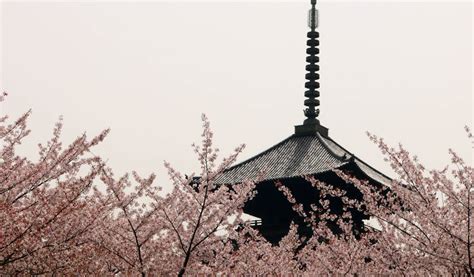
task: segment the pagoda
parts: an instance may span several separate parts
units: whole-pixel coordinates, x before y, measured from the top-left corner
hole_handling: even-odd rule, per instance
[[[317,0],[311,0],[312,7],[309,11],[308,23],[310,30],[307,34],[307,44],[305,96],[304,104],[306,108],[304,111],[305,119],[302,125],[295,126],[294,133],[287,138],[266,150],[226,170],[216,181],[222,184],[237,184],[246,180],[257,180],[263,171],[264,178],[256,186],[257,193],[255,197],[247,202],[244,207],[244,212],[260,219],[253,224],[269,242],[276,243],[288,233],[291,222],[298,224],[300,233],[306,234],[310,232],[298,214],[294,212],[290,204],[282,193],[277,188],[274,182],[279,181],[291,190],[297,202],[301,203],[305,209],[309,209],[311,204],[318,204],[319,192],[303,176],[313,176],[319,180],[346,190],[348,196],[357,199],[361,199],[362,195],[360,191],[337,176],[333,170],[337,169],[349,173],[355,177],[369,181],[369,184],[380,187],[387,185],[391,182],[390,178],[375,169],[339,144],[329,136],[329,130],[318,121],[320,100],[319,68],[319,52],[318,11],[315,7]],[[352,210],[354,229],[364,229],[364,219],[368,219],[362,211]],[[333,198],[330,205],[331,212],[338,214],[342,212],[342,203],[341,199]]]

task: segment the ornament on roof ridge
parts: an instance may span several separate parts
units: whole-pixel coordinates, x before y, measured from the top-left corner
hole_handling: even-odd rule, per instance
[[[328,129],[322,126],[317,118],[320,112],[319,107],[320,103],[319,98],[320,94],[319,90],[320,86],[319,81],[319,56],[318,58],[319,50],[319,32],[315,31],[318,26],[318,11],[315,6],[316,4],[316,0],[311,0],[312,7],[309,11],[308,20],[308,25],[310,30],[307,34],[307,48],[306,53],[309,55],[305,58],[307,63],[306,68],[307,72],[305,76],[306,81],[305,84],[305,89],[306,87],[304,105],[307,107],[304,111],[305,119],[302,125],[295,127],[295,135],[313,135],[317,132],[325,136],[328,134]]]

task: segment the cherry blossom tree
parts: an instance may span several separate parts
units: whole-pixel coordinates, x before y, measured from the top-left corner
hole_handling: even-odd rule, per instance
[[[229,234],[234,233],[242,222],[242,206],[251,197],[254,186],[254,182],[245,182],[232,187],[215,183],[216,178],[233,163],[244,146],[237,147],[234,153],[217,165],[217,149],[213,147],[212,139],[213,135],[208,119],[203,115],[202,145],[193,147],[201,167],[200,176],[184,176],[168,163],[164,163],[173,184],[173,190],[165,195],[160,194],[160,187],[153,184],[154,174],[143,180],[135,172],[133,176],[135,181],[133,186],[127,174],[116,181],[110,168],[102,171],[102,180],[107,186],[108,192],[114,200],[112,209],[108,218],[103,225],[103,231],[95,239],[98,247],[107,254],[104,263],[115,272],[140,275],[177,274],[181,276],[188,272],[192,274],[205,271],[214,271],[209,265],[214,263],[219,256],[216,250],[219,245],[229,241]]]
[[[89,141],[84,133],[65,148],[60,141],[62,125],[61,119],[55,126],[52,138],[45,144],[39,144],[39,158],[33,161],[16,153],[16,149],[30,132],[27,128],[27,121],[31,113],[29,111],[12,123],[8,123],[8,116],[3,116],[0,121],[0,274],[47,274],[74,272],[86,272],[93,266],[90,262],[92,249],[88,238],[105,212],[107,206],[102,196],[93,184],[103,165],[101,159],[90,154],[89,150],[103,140],[108,133],[107,129]],[[1,102],[7,94],[2,95]]]
[[[392,182],[389,193],[385,195],[376,192],[368,186],[366,181],[356,179],[342,172],[337,172],[340,176],[353,183],[364,193],[362,203],[368,207],[367,211],[370,216],[378,221],[380,228],[379,244],[383,255],[374,258],[377,263],[386,265],[399,273],[427,274],[438,275],[474,275],[472,239],[474,232],[472,224],[473,220],[473,201],[474,171],[472,165],[467,164],[454,150],[448,149],[451,156],[451,164],[440,170],[428,170],[400,144],[397,148],[390,147],[381,139],[373,135],[368,136],[377,144],[399,178]],[[466,126],[467,137],[472,140],[473,135]]]
[[[152,174],[147,178],[143,179],[134,171],[132,175],[135,182],[131,182],[127,173],[116,181],[111,168],[104,168],[101,173],[101,179],[107,187],[107,196],[112,200],[108,215],[101,223],[101,227],[92,239],[98,249],[100,263],[104,266],[101,270],[105,272],[137,275],[145,276],[148,272],[158,272],[157,268],[161,263],[157,259],[161,257],[160,253],[166,246],[161,244],[156,238],[163,229],[162,222],[157,213],[158,208],[152,200],[159,199],[158,194],[161,188],[152,184],[156,175]]]
[[[277,245],[273,245],[267,241],[257,231],[247,224],[243,224],[242,228],[238,229],[229,236],[230,239],[223,241],[216,245],[215,251],[219,254],[210,265],[208,272],[226,275],[232,275],[245,276],[258,274],[266,276],[279,275],[293,275],[305,273],[300,269],[300,263],[296,256],[298,249],[301,245],[301,241],[297,232],[296,225],[291,225],[289,233]]]
[[[363,200],[349,198],[343,190],[309,176],[304,177],[321,193],[317,204],[305,209],[298,203],[284,183],[275,184],[311,230],[311,235],[305,237],[300,234],[296,225],[291,225],[289,233],[276,245],[269,244],[244,218],[242,210],[245,203],[254,196],[255,187],[259,180],[251,180],[238,184],[220,184],[216,180],[234,162],[244,146],[240,146],[228,157],[218,162],[218,150],[213,145],[213,136],[208,119],[203,115],[202,144],[192,145],[201,169],[197,174],[184,175],[165,162],[165,167],[172,183],[172,191],[166,194],[154,182],[155,174],[143,178],[134,172],[118,178],[101,158],[91,153],[91,149],[104,140],[108,130],[89,140],[84,133],[65,148],[60,141],[62,126],[61,120],[54,126],[52,138],[45,144],[39,144],[39,157],[35,160],[17,154],[18,147],[30,133],[27,127],[30,110],[10,124],[7,116],[0,118],[0,273],[6,275],[161,275],[186,275],[209,274],[232,275],[399,275],[474,275],[472,252],[473,228],[473,193],[474,169],[451,149],[451,164],[440,170],[428,170],[412,155],[400,145],[396,148],[389,147],[383,140],[373,135],[368,136],[377,145],[398,176],[387,188],[374,187],[366,180],[360,180],[343,171],[334,172],[347,182],[354,184],[363,194]],[[351,212],[354,208],[363,211],[377,224],[362,231],[354,231]],[[342,213],[336,215],[329,211],[330,199],[340,198],[343,204]],[[341,232],[332,232],[335,223]],[[469,139],[473,139],[472,133],[466,128]]]
[[[196,152],[201,169],[200,176],[194,179],[194,174],[185,178],[168,163],[164,163],[174,186],[172,191],[166,198],[161,212],[171,236],[174,238],[169,246],[174,250],[179,262],[178,276],[182,276],[187,270],[194,274],[218,255],[213,249],[213,245],[222,242],[227,234],[235,231],[242,222],[242,210],[244,203],[253,196],[254,183],[249,181],[231,186],[216,183],[217,177],[235,161],[238,155],[243,150],[244,145],[237,147],[232,155],[224,159],[221,163],[217,164],[217,154],[219,150],[213,147],[213,136],[208,119],[203,114],[202,118],[203,124],[202,142],[200,146],[193,145],[195,154]]]
[[[246,182],[235,187],[215,183],[216,178],[233,163],[244,146],[237,147],[234,153],[217,165],[217,149],[213,147],[209,121],[203,116],[203,141],[201,146],[193,146],[201,166],[200,177],[184,177],[169,164],[164,163],[174,186],[172,191],[167,195],[160,194],[161,188],[153,183],[155,174],[143,179],[133,172],[133,183],[128,174],[116,180],[111,169],[100,158],[89,151],[106,137],[108,129],[89,141],[84,133],[65,149],[60,140],[62,120],[55,125],[52,138],[45,145],[39,144],[39,157],[36,162],[16,154],[16,149],[30,132],[27,128],[27,120],[30,115],[30,110],[13,123],[7,124],[8,116],[0,118],[0,138],[2,142],[0,165],[0,221],[4,223],[0,228],[0,274],[130,274],[134,275],[175,274],[183,275],[186,271],[197,272],[210,269],[209,264],[219,256],[212,251],[213,247],[228,240],[228,235],[242,225],[242,206],[253,194],[254,183]],[[106,191],[96,188],[105,184]]]

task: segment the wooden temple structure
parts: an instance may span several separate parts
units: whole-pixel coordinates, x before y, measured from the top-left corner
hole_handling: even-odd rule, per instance
[[[329,136],[329,130],[318,121],[320,100],[319,102],[319,52],[318,12],[315,6],[317,0],[311,0],[312,6],[310,10],[308,23],[310,30],[307,34],[307,46],[305,96],[304,104],[306,108],[304,111],[305,119],[302,125],[295,126],[294,133],[287,138],[259,154],[228,169],[216,180],[220,184],[237,184],[243,181],[257,179],[260,173],[264,171],[264,179],[256,185],[257,195],[246,203],[244,212],[260,219],[253,224],[269,242],[276,243],[288,233],[291,222],[298,224],[300,233],[305,233],[309,231],[304,226],[303,219],[299,217],[285,197],[275,186],[275,182],[279,181],[290,189],[297,202],[302,203],[305,209],[309,209],[311,204],[316,204],[319,199],[319,191],[302,177],[311,175],[319,180],[336,186],[345,189],[349,197],[361,199],[362,193],[352,185],[347,183],[334,173],[333,169],[339,169],[354,176],[368,181],[375,186],[382,186],[390,183],[390,178],[376,170],[339,144]],[[355,229],[363,229],[363,220],[367,218],[362,211],[352,211]],[[331,212],[337,214],[342,212],[342,200],[332,198],[330,206]]]

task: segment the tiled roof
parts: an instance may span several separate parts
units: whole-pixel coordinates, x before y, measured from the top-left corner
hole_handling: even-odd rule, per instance
[[[389,184],[390,179],[365,163],[353,155],[330,138],[321,136],[318,132],[316,135],[308,136],[291,136],[263,152],[230,168],[217,178],[216,182],[233,184],[248,180],[255,180],[262,171],[265,180],[272,180],[320,173],[332,170],[338,168],[351,162],[355,162],[357,166],[371,178],[383,184]]]

